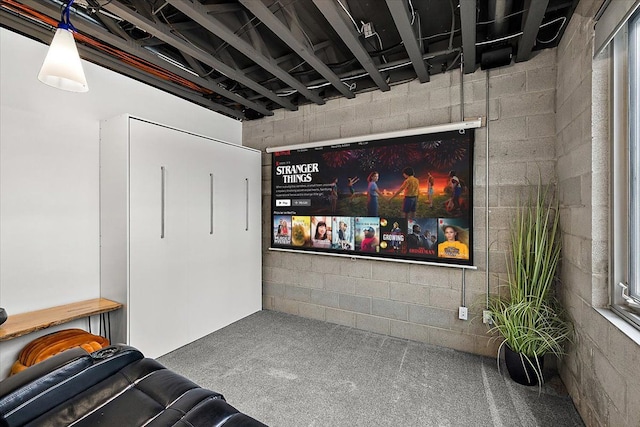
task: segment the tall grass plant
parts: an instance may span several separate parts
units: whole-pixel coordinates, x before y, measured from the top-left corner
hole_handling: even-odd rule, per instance
[[[542,370],[537,359],[551,352],[560,358],[564,353],[564,343],[572,337],[572,325],[565,319],[564,314],[555,296],[555,285],[558,279],[557,273],[561,255],[558,202],[552,191],[554,187],[550,184],[545,186],[539,180],[537,188],[531,190],[526,203],[519,203],[510,228],[510,250],[507,256],[507,276],[508,296],[495,295],[490,298],[488,308],[491,312],[493,327],[488,331],[502,341],[498,351],[498,358],[504,345],[508,345],[515,352],[520,354],[523,362],[527,361],[534,367],[540,383],[542,382]]]

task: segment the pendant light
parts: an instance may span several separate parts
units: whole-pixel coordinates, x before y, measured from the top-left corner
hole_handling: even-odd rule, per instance
[[[76,30],[70,22],[70,8],[75,0],[70,0],[63,10],[60,21],[41,69],[38,75],[38,79],[45,84],[64,90],[74,92],[88,92],[88,86],[75,42],[73,34]]]

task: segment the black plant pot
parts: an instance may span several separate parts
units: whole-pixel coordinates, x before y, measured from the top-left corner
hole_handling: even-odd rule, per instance
[[[7,320],[8,316],[5,309],[4,308],[0,308],[0,325],[4,323]]]
[[[511,378],[517,383],[528,386],[534,386],[538,384],[538,376],[542,377],[542,370],[544,363],[544,356],[539,356],[537,359],[537,366],[536,364],[536,360],[529,361],[519,353],[514,352],[508,345],[505,345],[505,360],[506,366]],[[539,368],[539,373],[535,373]]]

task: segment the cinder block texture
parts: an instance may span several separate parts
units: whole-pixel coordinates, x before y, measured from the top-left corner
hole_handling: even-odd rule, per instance
[[[587,425],[632,426],[638,419],[639,405],[628,404],[629,396],[638,396],[639,371],[630,367],[613,348],[623,348],[627,353],[638,354],[638,344],[628,344],[621,335],[601,326],[607,321],[588,314],[593,300],[603,296],[602,278],[607,270],[606,253],[594,246],[593,241],[606,245],[606,236],[597,234],[609,218],[597,210],[607,210],[607,186],[602,182],[609,166],[601,147],[607,145],[607,115],[593,105],[593,97],[606,83],[592,81],[591,63],[593,18],[601,0],[581,0],[558,48],[534,52],[530,60],[486,72],[481,70],[463,76],[465,117],[489,116],[489,128],[476,130],[474,197],[475,260],[479,271],[467,272],[467,306],[472,298],[484,301],[487,275],[491,291],[496,293],[498,280],[506,275],[505,254],[508,249],[507,227],[514,207],[540,175],[545,183],[556,180],[562,207],[561,214],[564,248],[560,297],[575,324],[578,338],[560,367],[565,382]],[[457,319],[457,307],[461,304],[462,288],[459,269],[434,266],[338,258],[307,254],[268,253],[265,239],[265,302],[271,309],[340,324],[485,355],[494,355],[498,344],[477,328]],[[359,94],[353,99],[334,99],[323,106],[305,105],[297,111],[276,111],[274,116],[243,123],[243,145],[259,148],[362,135],[460,121],[460,73],[456,70],[433,76],[427,84],[416,81],[392,87],[388,92],[373,91]],[[263,217],[268,218],[271,204],[269,181],[263,187]],[[592,128],[592,114],[597,115],[598,128]],[[484,215],[489,202],[488,231]],[[487,110],[487,82],[489,86],[489,106]],[[600,140],[595,148],[592,135]],[[623,392],[612,388],[615,381]],[[489,247],[485,247],[485,236],[489,236]],[[483,189],[489,188],[488,201]]]
[[[559,296],[574,324],[576,337],[560,367],[561,375],[586,426],[639,426],[640,414],[637,385],[640,381],[640,372],[629,365],[640,358],[640,347],[593,308],[608,304],[608,246],[606,229],[609,222],[608,178],[610,173],[608,155],[609,140],[608,87],[608,58],[592,59],[594,13],[602,2],[583,0],[579,4],[558,48],[555,121],[558,188],[562,211],[560,215],[563,238],[563,255]]]
[[[457,307],[461,304],[462,286],[459,270],[452,268],[328,257],[306,254],[272,253],[265,251],[265,294],[275,309],[318,319],[324,314],[326,320],[357,327],[367,324],[367,330],[387,330],[392,335],[428,341],[430,334],[423,328],[459,329],[453,336],[461,338],[467,351],[474,351],[477,340],[474,332],[457,319]],[[491,211],[488,233],[482,214],[474,224],[476,237],[491,236],[490,257],[486,256],[485,239],[477,238],[474,247],[480,270],[477,276],[482,284],[473,293],[483,295],[485,259],[491,259],[490,275],[504,273],[505,228],[517,200],[513,192],[521,193],[530,183],[527,178],[539,169],[555,165],[555,117],[556,55],[554,50],[537,53],[530,61],[491,71],[488,81],[486,72],[480,70],[463,76],[465,117],[490,115],[489,176]],[[373,91],[356,95],[355,99],[334,99],[323,106],[305,105],[297,111],[276,111],[274,116],[244,123],[244,145],[263,149],[269,142],[280,145],[347,137],[451,122],[460,120],[460,73],[456,70],[432,76],[430,83],[421,84],[416,81],[392,87],[388,92]],[[487,179],[483,164],[478,163],[475,180],[477,212],[484,213],[484,188]],[[265,180],[262,217],[268,218],[271,200],[268,176],[270,158],[265,156]],[[486,129],[477,129],[476,156],[485,163]],[[371,319],[389,319],[391,323],[383,325]],[[486,111],[487,83],[489,87],[489,112]],[[314,307],[324,307],[324,313]]]

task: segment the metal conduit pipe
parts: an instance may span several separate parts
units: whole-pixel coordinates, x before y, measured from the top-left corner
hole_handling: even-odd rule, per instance
[[[464,67],[464,54],[465,53],[461,52],[460,57],[460,106],[461,112],[460,121],[464,121],[464,89],[463,85]]]
[[[489,0],[487,4],[488,17],[493,17],[493,22],[489,29],[489,34],[490,38],[499,37],[503,36],[509,28],[506,21],[506,16],[511,13],[512,7],[512,0]]]
[[[489,85],[490,71],[486,69],[486,133],[485,164],[485,236],[486,258],[485,278],[486,282],[486,308],[489,309],[489,295],[490,291],[489,274],[489,211],[489,141],[490,119]]]
[[[460,121],[464,121],[464,90],[463,86],[464,78],[464,54],[462,51],[460,54]],[[466,308],[466,269],[462,269],[462,306]]]

